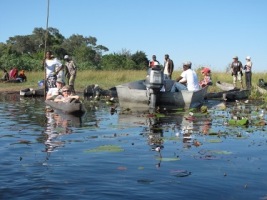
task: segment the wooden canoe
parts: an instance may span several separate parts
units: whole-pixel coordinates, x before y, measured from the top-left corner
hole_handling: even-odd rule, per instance
[[[68,102],[56,102],[52,100],[45,100],[45,103],[52,108],[55,109],[62,111],[64,113],[76,115],[80,115],[79,116],[84,114],[86,110],[84,104],[78,100],[73,99],[72,101]]]
[[[238,89],[234,87],[233,84],[228,83],[219,81],[217,81],[216,84],[217,87],[224,91],[230,91]]]
[[[267,86],[263,87],[259,86],[260,85],[255,85],[256,90],[260,93],[263,94],[267,94]]]
[[[246,99],[248,98],[250,94],[250,90],[239,90],[235,91],[227,91],[212,93],[207,93],[205,96],[206,99],[221,99],[229,101],[233,101],[237,100]]]
[[[186,109],[191,108],[195,108],[200,106],[203,104],[205,95],[206,95],[208,87],[203,88],[195,92],[187,91],[188,90],[183,90],[179,92],[170,92],[171,88],[174,83],[174,80],[165,80],[164,88],[165,86],[165,92],[160,92],[157,98],[156,103],[158,107],[167,108],[182,108]],[[145,80],[136,81],[127,83],[116,86],[118,97],[119,103],[121,108],[128,108],[136,110],[149,110],[149,94],[145,84]]]
[[[45,96],[45,92],[44,88],[32,89],[34,88],[25,88],[27,89],[20,90],[20,96],[27,97],[38,97]]]

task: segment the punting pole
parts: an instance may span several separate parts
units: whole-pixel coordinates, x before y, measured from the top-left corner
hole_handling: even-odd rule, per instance
[[[44,60],[43,64],[44,70],[44,86],[45,84],[44,91],[45,89],[44,94],[45,94],[44,97],[46,97],[47,86],[46,81],[46,72],[45,59],[47,48],[48,31],[49,13],[49,10],[50,0],[47,0],[47,12],[46,27],[45,39],[44,52]]]

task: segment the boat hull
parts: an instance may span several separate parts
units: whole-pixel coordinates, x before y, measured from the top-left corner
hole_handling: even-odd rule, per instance
[[[84,114],[85,112],[85,108],[83,103],[75,101],[65,102],[55,102],[52,100],[45,100],[45,103],[49,106],[54,109],[56,109],[68,114],[79,115],[79,116]]]
[[[164,86],[166,92],[158,92],[156,99],[156,106],[164,108],[185,108],[183,109],[191,108],[195,108],[200,106],[204,103],[204,98],[207,92],[207,87],[195,92],[186,91],[176,92],[170,92],[170,90],[174,82],[174,81],[170,80],[166,80]],[[139,81],[131,82],[116,86],[119,102],[121,108],[128,108],[136,110],[145,110],[150,109],[149,105],[150,101],[149,96],[149,92],[146,87],[144,79]]]
[[[217,81],[216,84],[217,87],[224,91],[229,91],[237,89],[233,86],[234,85],[229,83]]]
[[[206,99],[223,99],[229,101],[239,100],[246,99],[248,98],[250,94],[250,90],[240,90],[238,91],[228,91],[213,93],[207,93],[205,96]]]
[[[36,89],[28,88],[26,89],[20,90],[20,96],[27,97],[41,97],[45,96],[45,92],[44,88]]]

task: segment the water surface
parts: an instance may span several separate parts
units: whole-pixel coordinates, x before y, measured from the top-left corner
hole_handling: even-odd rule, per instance
[[[14,95],[1,96],[0,105],[0,140],[1,172],[0,199],[35,199],[39,198],[56,199],[169,199],[267,199],[266,165],[267,157],[267,150],[266,125],[258,123],[265,120],[265,113],[261,114],[261,106],[254,103],[236,103],[226,104],[225,111],[219,107],[209,108],[209,114],[194,113],[193,117],[187,112],[165,111],[155,115],[122,111],[118,107],[115,113],[110,113],[110,106],[103,100],[99,102],[86,102],[87,114],[80,118],[58,113],[45,112],[45,106],[42,98],[20,98]],[[249,126],[234,126],[228,125],[228,119],[241,115],[249,118],[250,122]]]

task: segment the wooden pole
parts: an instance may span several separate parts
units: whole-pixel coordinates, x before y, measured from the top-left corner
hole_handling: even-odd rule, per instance
[[[44,70],[44,86],[45,84],[44,90],[45,90],[44,94],[46,94],[47,89],[46,78],[46,67],[45,62],[47,47],[48,31],[49,14],[49,10],[50,0],[47,0],[47,12],[46,27],[45,39],[44,52],[44,64],[43,62]],[[46,95],[45,96],[46,98]]]

